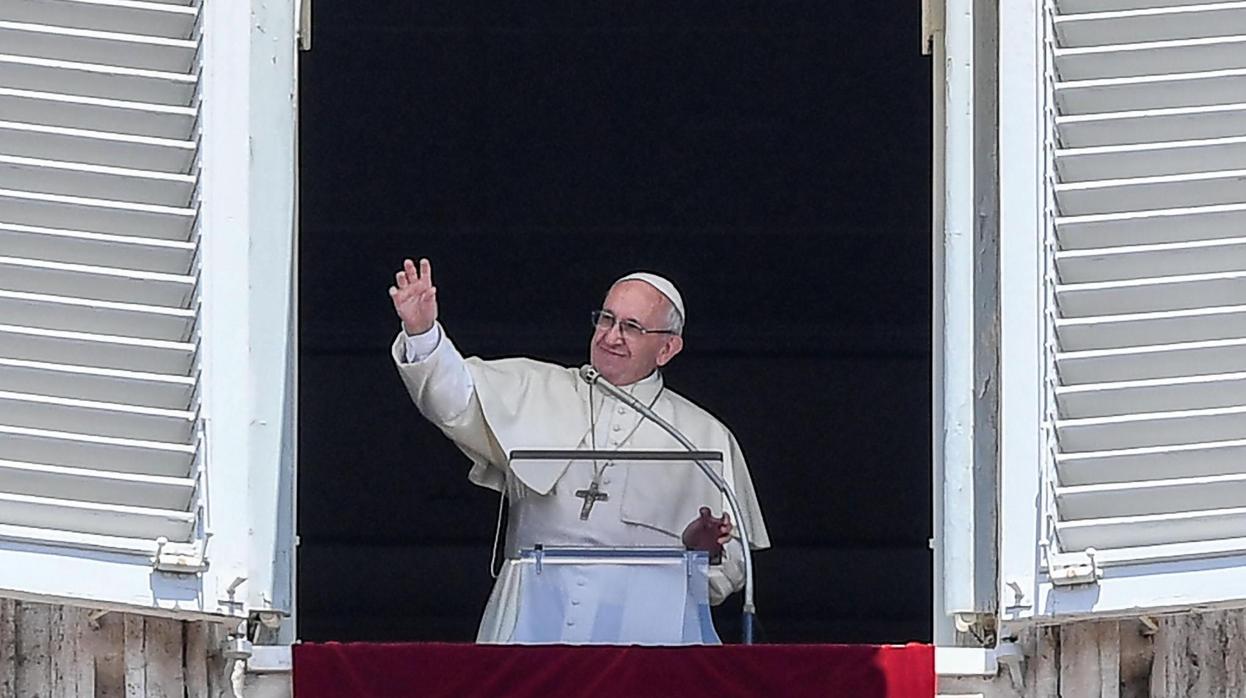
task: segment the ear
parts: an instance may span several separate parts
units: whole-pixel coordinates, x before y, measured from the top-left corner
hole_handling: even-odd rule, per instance
[[[672,360],[682,350],[684,343],[682,336],[674,335],[669,337],[664,345],[660,350],[656,358],[658,367],[664,366]]]

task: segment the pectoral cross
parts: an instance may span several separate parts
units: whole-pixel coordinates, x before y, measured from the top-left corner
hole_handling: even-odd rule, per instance
[[[597,501],[608,501],[608,493],[600,490],[597,481],[595,480],[590,483],[588,489],[577,490],[574,495],[584,500],[579,517],[582,520],[587,520],[591,513],[592,509]]]

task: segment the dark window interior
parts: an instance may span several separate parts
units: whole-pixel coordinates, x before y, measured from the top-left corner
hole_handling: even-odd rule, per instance
[[[398,325],[385,290],[405,255],[433,259],[443,323],[463,352],[491,357],[521,354],[578,366],[588,354],[589,316],[614,278],[640,268],[668,275],[680,285],[688,307],[687,349],[666,372],[668,383],[731,425],[749,460],[775,548],[756,556],[762,639],[773,642],[895,642],[931,639],[930,354],[930,60],[919,53],[919,12],[916,4],[804,2],[482,2],[471,0],[317,2],[313,51],[301,58],[299,636],[306,640],[471,640],[490,588],[489,566],[496,496],[467,482],[467,459],[416,414],[387,356]],[[717,611],[720,634],[738,638],[738,595]]]

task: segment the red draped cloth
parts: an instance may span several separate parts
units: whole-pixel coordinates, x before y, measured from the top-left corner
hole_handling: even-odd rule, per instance
[[[405,696],[470,698],[474,697],[541,698],[585,696],[595,698],[650,697],[777,698],[781,697],[932,698],[935,694],[934,650],[930,645],[880,646],[852,645],[732,645],[715,647],[557,646],[511,646],[435,643],[306,643],[293,646],[294,698],[392,697]]]

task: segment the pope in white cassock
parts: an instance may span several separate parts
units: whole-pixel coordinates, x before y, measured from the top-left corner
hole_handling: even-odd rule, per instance
[[[437,294],[428,260],[406,261],[389,292],[403,328],[392,347],[393,358],[412,399],[424,417],[441,429],[471,460],[470,481],[505,494],[510,505],[505,546],[507,561],[502,567],[482,619],[478,642],[509,642],[514,634],[519,596],[516,560],[520,551],[535,546],[677,546],[706,551],[721,561],[710,566],[709,601],[716,605],[745,584],[742,550],[722,496],[696,467],[670,468],[629,464],[625,461],[509,462],[508,454],[517,449],[683,450],[679,443],[638,413],[580,379],[576,370],[526,358],[492,360],[464,358],[438,322]],[[674,285],[658,275],[638,273],[623,277],[611,287],[600,310],[595,312],[589,359],[605,380],[626,390],[680,430],[699,450],[723,452],[723,477],[736,493],[755,550],[770,546],[745,460],[732,433],[713,416],[664,385],[660,370],[683,349],[684,304]],[[597,606],[607,604],[614,590],[589,588],[571,601],[562,642],[576,642],[593,635],[592,624],[601,620]]]

